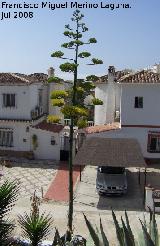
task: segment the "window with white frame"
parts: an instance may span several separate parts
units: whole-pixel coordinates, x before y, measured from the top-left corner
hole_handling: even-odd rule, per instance
[[[7,129],[3,128],[5,129],[0,129],[0,146],[9,147],[13,147],[13,130],[11,129]]]
[[[134,107],[137,108],[143,108],[143,97],[140,97],[136,96],[135,98],[135,102]]]
[[[149,132],[148,137],[148,142],[147,151],[150,152],[156,153],[160,153],[160,132]]]
[[[15,107],[16,105],[16,95],[14,94],[3,94],[3,107]]]

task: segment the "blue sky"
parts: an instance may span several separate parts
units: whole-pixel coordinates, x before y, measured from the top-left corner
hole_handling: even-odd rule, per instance
[[[137,69],[145,67],[160,62],[160,17],[159,13],[160,7],[160,0],[123,0],[119,1],[115,0],[109,1],[103,1],[104,4],[111,3],[131,3],[131,9],[119,9],[115,10],[101,9],[82,9],[81,11],[85,16],[84,21],[89,28],[89,32],[85,34],[87,39],[95,36],[99,43],[84,48],[92,53],[93,57],[97,57],[102,59],[104,64],[100,66],[90,67],[85,65],[84,60],[82,65],[79,69],[80,76],[91,74],[101,75],[105,74],[109,65],[113,65],[118,69],[128,68]],[[74,9],[58,9],[53,11],[48,9],[42,9],[34,10],[34,19],[12,19],[0,21],[0,52],[1,56],[0,63],[0,72],[19,72],[23,73],[46,72],[47,68],[51,66],[55,67],[57,75],[61,75],[59,68],[60,61],[50,57],[51,53],[56,50],[60,50],[60,44],[64,42],[65,38],[63,37],[64,25],[70,23],[70,19]],[[81,1],[79,3],[100,3],[100,0]],[[30,0],[25,2],[36,3],[41,3],[41,1]],[[72,78],[72,75],[63,74],[63,78]],[[62,3],[66,1],[49,1],[53,3]],[[15,0],[14,2],[10,0],[10,3],[23,2]],[[18,11],[9,9],[10,12]]]

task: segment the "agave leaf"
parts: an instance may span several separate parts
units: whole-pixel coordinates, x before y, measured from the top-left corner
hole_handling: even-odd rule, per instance
[[[103,241],[103,245],[105,246],[109,246],[109,243],[107,238],[104,232],[102,222],[100,217],[100,228],[101,234]]]
[[[65,243],[65,246],[73,246],[73,243],[68,241]],[[57,246],[59,246],[58,244]]]
[[[97,246],[101,246],[101,243],[99,238],[96,232],[91,224],[85,215],[86,214],[83,214],[85,221],[91,236],[95,245]]]
[[[148,206],[150,218],[149,221],[149,233],[151,236],[151,223],[153,214],[151,208],[149,207]]]
[[[63,243],[60,237],[60,236],[59,232],[57,228],[55,228],[55,233],[54,240],[52,244],[52,246],[63,246]]]
[[[116,218],[116,216],[113,210],[112,211],[112,215],[114,222],[116,230],[117,239],[118,239],[120,246],[123,246],[124,244],[124,237],[122,228],[120,227],[118,222]]]
[[[144,225],[143,224],[143,223],[140,219],[140,222],[142,226],[143,234],[144,236],[145,246],[156,246],[151,238],[150,234],[148,233]]]
[[[147,226],[146,219],[144,213],[143,214],[143,223],[147,231]]]
[[[126,226],[122,218],[121,219],[124,233],[125,245],[126,246],[135,246],[134,240],[132,236]]]
[[[126,210],[125,211],[125,216],[127,229],[130,235],[130,239],[131,238],[133,242],[135,241],[134,236],[131,229],[128,216]]]
[[[138,234],[138,246],[146,246],[144,238],[143,231],[140,231]]]
[[[157,225],[155,217],[155,213],[153,211],[152,215],[152,219],[150,223],[150,234],[151,238],[155,244],[157,246],[159,246],[159,238]]]

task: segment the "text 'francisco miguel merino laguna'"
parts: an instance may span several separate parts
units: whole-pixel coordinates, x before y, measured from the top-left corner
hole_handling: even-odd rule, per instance
[[[40,8],[45,9],[47,8],[51,10],[60,9],[65,9],[69,8],[74,9],[95,9],[100,8],[105,9],[110,9],[112,10],[120,8],[130,8],[132,7],[128,4],[124,4],[100,2],[91,2],[93,3],[86,2],[82,3],[74,2],[65,2],[61,3],[51,2],[31,3],[24,2],[20,3],[8,3],[4,1],[3,0],[0,4],[0,8],[3,9],[35,9]]]

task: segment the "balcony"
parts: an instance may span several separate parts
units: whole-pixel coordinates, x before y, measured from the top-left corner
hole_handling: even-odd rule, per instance
[[[42,116],[44,112],[43,111],[43,107],[42,106],[39,106],[35,107],[35,109],[31,110],[31,119],[33,120],[37,119]]]

